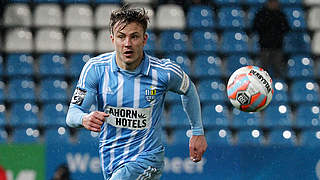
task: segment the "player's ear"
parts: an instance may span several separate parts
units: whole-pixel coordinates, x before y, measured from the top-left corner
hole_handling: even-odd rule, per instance
[[[110,37],[110,38],[113,44],[114,44],[114,36],[111,32]]]
[[[146,45],[148,38],[148,34],[146,33],[144,33],[143,40],[144,45]]]

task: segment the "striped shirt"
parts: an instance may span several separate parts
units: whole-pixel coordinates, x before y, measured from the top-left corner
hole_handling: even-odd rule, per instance
[[[75,127],[81,126],[82,116],[89,112],[91,104],[96,103],[99,111],[103,111],[110,114],[101,128],[99,150],[101,165],[103,172],[105,178],[109,177],[113,171],[124,163],[131,161],[136,161],[140,158],[149,154],[163,154],[164,148],[162,142],[161,120],[163,112],[164,100],[166,92],[171,91],[181,94],[186,94],[192,83],[187,75],[179,66],[168,59],[160,59],[144,54],[144,59],[134,72],[126,71],[118,67],[116,63],[116,54],[113,52],[100,55],[89,60],[83,68],[77,86],[78,92],[75,92],[78,98],[72,99],[67,119],[68,124]],[[195,134],[203,134],[203,130],[200,116],[197,116],[192,127]],[[153,166],[159,168],[163,165],[163,157],[159,157],[159,161],[154,162]]]

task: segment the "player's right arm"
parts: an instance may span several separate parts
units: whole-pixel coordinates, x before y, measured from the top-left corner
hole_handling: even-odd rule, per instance
[[[98,79],[97,74],[94,67],[94,61],[89,61],[83,68],[76,88],[72,98],[70,104],[66,119],[66,124],[71,127],[77,128],[79,127],[83,127],[89,130],[99,132],[106,116],[108,116],[106,113],[98,111],[90,112],[90,109],[93,104],[96,104],[97,94]]]

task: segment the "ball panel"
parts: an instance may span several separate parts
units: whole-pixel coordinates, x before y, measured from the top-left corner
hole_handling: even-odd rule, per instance
[[[246,74],[242,74],[238,75],[233,81],[232,84],[231,84],[227,87],[227,91],[228,97],[232,99],[236,99],[237,92],[239,91],[243,91],[247,89],[249,85],[250,82],[249,79]]]

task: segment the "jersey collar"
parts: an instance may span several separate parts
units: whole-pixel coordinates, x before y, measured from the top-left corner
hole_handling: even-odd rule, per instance
[[[150,68],[149,56],[148,54],[144,52],[144,59],[143,59],[141,64],[138,66],[142,66],[142,68],[140,68],[140,72],[139,73],[147,76],[149,74]],[[112,60],[111,67],[112,71],[115,72],[120,71],[120,69],[116,63],[116,52],[114,51],[112,56]]]

